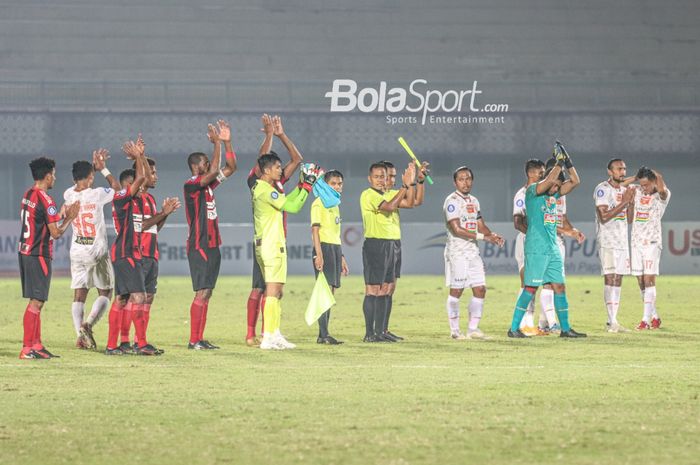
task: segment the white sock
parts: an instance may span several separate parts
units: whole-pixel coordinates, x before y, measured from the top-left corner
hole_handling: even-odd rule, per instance
[[[613,311],[613,304],[612,300],[613,286],[605,285],[604,288],[604,301],[606,308],[608,316],[607,324],[611,324],[614,322]]]
[[[557,322],[556,318],[556,314],[554,306],[554,291],[551,289],[542,289],[540,292],[540,304],[543,312],[547,321],[547,323],[550,328],[554,326]]]
[[[90,313],[87,319],[87,321],[91,326],[97,323],[109,307],[110,301],[108,297],[104,296],[98,296],[93,305]]]
[[[446,307],[451,334],[458,334],[460,331],[459,325],[460,323],[460,312],[459,305],[460,299],[451,295],[448,295],[446,303]]]
[[[655,306],[656,296],[656,291],[655,287],[647,287],[644,291],[645,296],[644,299],[644,315],[643,319],[646,323],[650,323],[653,316]]]
[[[472,297],[468,307],[469,311],[470,318],[468,328],[471,332],[477,329],[483,312],[484,299],[482,298]]]
[[[72,317],[75,330],[77,335],[79,335],[82,323],[83,323],[83,318],[85,303],[83,302],[72,302]]]
[[[609,300],[611,304],[611,308],[609,310],[610,319],[610,323],[618,323],[617,317],[619,308],[621,292],[621,287],[617,286],[611,286],[610,294],[610,298]]]
[[[530,327],[534,327],[534,299],[532,299],[526,311],[526,313],[521,321],[520,328]],[[525,291],[521,290],[521,293]]]

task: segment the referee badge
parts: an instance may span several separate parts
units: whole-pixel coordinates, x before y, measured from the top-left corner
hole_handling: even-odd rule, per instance
[[[272,191],[274,192],[271,192],[271,196],[274,200],[278,199],[279,195],[276,191]]]

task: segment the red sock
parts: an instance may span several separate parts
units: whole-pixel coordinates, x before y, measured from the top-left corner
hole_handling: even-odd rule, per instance
[[[199,340],[203,340],[203,337],[207,319],[208,305],[208,300],[203,302],[203,304],[200,323],[199,330]]]
[[[24,332],[23,339],[23,348],[31,348],[34,344],[35,337],[36,331],[36,327],[40,310],[28,304],[25,310],[23,321],[23,328]]]
[[[133,305],[131,302],[127,302],[127,304],[123,307],[122,312],[121,328],[120,330],[121,336],[120,340],[122,343],[126,342],[127,344],[130,340],[130,330],[134,315],[133,314]]]
[[[252,290],[250,294],[247,303],[247,334],[246,338],[249,339],[256,337],[256,328],[260,307],[262,296],[263,295],[256,290]]]
[[[144,317],[145,328],[146,334],[148,330],[148,326],[150,318],[150,314],[151,304],[145,304],[143,305]]]
[[[138,347],[144,347],[147,343],[145,323],[144,314],[144,304],[132,304],[132,308],[133,320],[136,335],[135,339],[138,340]]]
[[[36,316],[36,322],[33,348],[36,350],[39,350],[44,348],[41,338],[41,312],[39,311]]]
[[[107,348],[110,349],[115,349],[117,346],[117,340],[118,340],[121,328],[121,321],[123,317],[123,309],[118,299],[115,299],[112,304],[109,314],[109,324]]]
[[[199,327],[201,322],[201,317],[204,305],[204,301],[199,299],[195,297],[191,305],[190,312],[190,322],[191,328],[190,343],[193,344],[199,341],[199,337],[200,331]]]

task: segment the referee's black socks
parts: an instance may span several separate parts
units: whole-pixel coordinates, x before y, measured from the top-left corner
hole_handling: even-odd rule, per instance
[[[388,332],[388,329],[389,321],[392,309],[393,300],[393,296],[391,295],[387,295],[386,298],[385,309],[385,314],[383,324],[383,331],[384,333]]]
[[[366,328],[366,332],[365,337],[374,336],[374,324],[377,302],[378,297],[371,295],[365,295],[363,303],[363,311],[365,320]]]
[[[377,296],[376,299],[374,321],[374,334],[379,335],[384,334],[384,323],[386,318],[387,306],[387,300],[388,296]]]

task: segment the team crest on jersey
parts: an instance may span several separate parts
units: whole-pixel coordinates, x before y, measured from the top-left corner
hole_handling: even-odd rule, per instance
[[[48,214],[52,216],[57,214],[57,210],[55,206],[53,205],[52,205],[48,207]]]
[[[467,204],[466,208],[467,212],[467,213],[471,214],[475,213],[476,210],[474,204]]]
[[[524,203],[522,199],[518,199],[516,202],[516,206],[521,207],[525,206],[524,205]]]
[[[604,190],[603,189],[599,189],[596,194],[598,198],[599,197],[603,197],[605,194]]]
[[[555,205],[557,203],[555,198],[550,196],[551,197],[547,197],[546,201],[547,207],[551,207],[550,208]]]
[[[124,189],[120,190],[117,194],[120,196],[124,196],[125,195],[127,191],[126,189]]]
[[[278,199],[279,195],[276,191],[272,191],[274,192],[271,192],[271,195],[272,199]]]
[[[651,201],[652,197],[650,196],[642,196],[640,200],[641,205],[649,205]]]
[[[455,211],[455,206],[452,204],[448,204],[447,211],[451,213]]]

